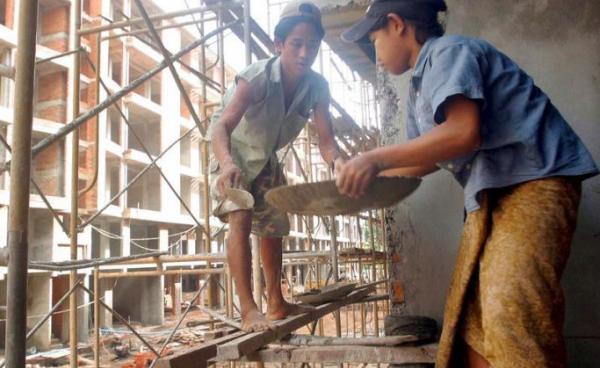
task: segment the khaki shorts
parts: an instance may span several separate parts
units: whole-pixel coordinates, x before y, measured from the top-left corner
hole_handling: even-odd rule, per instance
[[[288,214],[269,205],[265,199],[265,195],[267,191],[278,186],[287,184],[282,168],[275,156],[273,156],[250,185],[244,185],[240,188],[251,194],[254,199],[254,206],[250,208],[239,205],[228,199],[219,193],[217,189],[217,180],[220,174],[220,170],[216,161],[211,163],[211,196],[217,203],[213,210],[213,214],[224,222],[228,222],[228,214],[235,211],[244,210],[252,210],[252,233],[259,236],[270,237],[279,237],[288,236],[290,229]]]

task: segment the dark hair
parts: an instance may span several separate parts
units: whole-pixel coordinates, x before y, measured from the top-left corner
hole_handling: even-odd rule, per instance
[[[430,37],[439,37],[445,34],[445,30],[444,25],[438,20],[438,13],[447,11],[447,7],[444,0],[440,0],[426,1],[421,0],[409,2],[405,10],[399,10],[394,13],[415,27],[416,39],[420,44],[424,44]],[[371,32],[381,29],[387,26],[388,22],[387,16],[382,16],[376,24],[372,27]]]
[[[274,30],[274,34],[275,38],[280,40],[283,42],[285,41],[291,31],[299,24],[304,22],[310,24],[314,26],[320,39],[324,37],[325,32],[321,24],[318,23],[314,18],[307,16],[300,16],[296,16],[282,19],[276,26]]]

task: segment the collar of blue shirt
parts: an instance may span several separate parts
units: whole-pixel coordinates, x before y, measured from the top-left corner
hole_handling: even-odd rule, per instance
[[[423,45],[420,51],[415,64],[413,68],[413,72],[412,77],[421,78],[423,73],[426,62],[429,57],[431,53],[431,48],[433,43],[438,37],[432,37],[427,40]]]

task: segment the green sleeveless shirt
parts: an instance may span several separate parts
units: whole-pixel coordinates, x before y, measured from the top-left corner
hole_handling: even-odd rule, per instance
[[[231,154],[235,163],[241,170],[244,176],[245,184],[249,184],[254,180],[276,151],[287,145],[297,137],[307,122],[316,104],[329,96],[329,90],[327,82],[320,74],[310,70],[301,82],[289,107],[286,112],[281,74],[281,65],[279,57],[261,60],[252,64],[238,74],[235,79],[235,83],[226,92],[222,106],[211,116],[211,127],[218,122],[225,106],[231,101],[239,79],[243,79],[249,84],[253,98],[240,122],[231,134]]]

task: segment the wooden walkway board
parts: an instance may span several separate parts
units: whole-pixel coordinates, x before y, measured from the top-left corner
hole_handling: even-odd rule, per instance
[[[189,350],[177,352],[172,355],[160,358],[156,366],[158,368],[187,368],[192,367],[199,368],[203,368],[207,367],[207,361],[215,357],[217,353],[217,347],[218,345],[240,337],[244,335],[244,332],[236,332],[217,339],[208,341]]]
[[[279,341],[286,345],[311,346],[396,346],[409,343],[414,343],[419,341],[419,337],[412,335],[386,336],[382,337],[364,337],[360,338],[342,337],[317,336],[307,335],[290,335]]]
[[[298,347],[280,347],[263,349],[248,355],[242,361],[273,363],[326,363],[330,364],[353,363],[357,364],[362,363],[384,363],[407,364],[434,364],[438,345],[436,344],[426,344],[428,345],[385,347],[361,346],[320,346]]]
[[[280,339],[303,326],[337,310],[345,305],[354,303],[363,299],[375,288],[372,286],[357,289],[341,300],[327,303],[319,306],[309,313],[289,317],[286,319],[275,323],[277,329],[259,332],[249,333],[244,336],[218,346],[218,352],[216,360],[235,360],[245,355],[253,352],[270,343]]]

